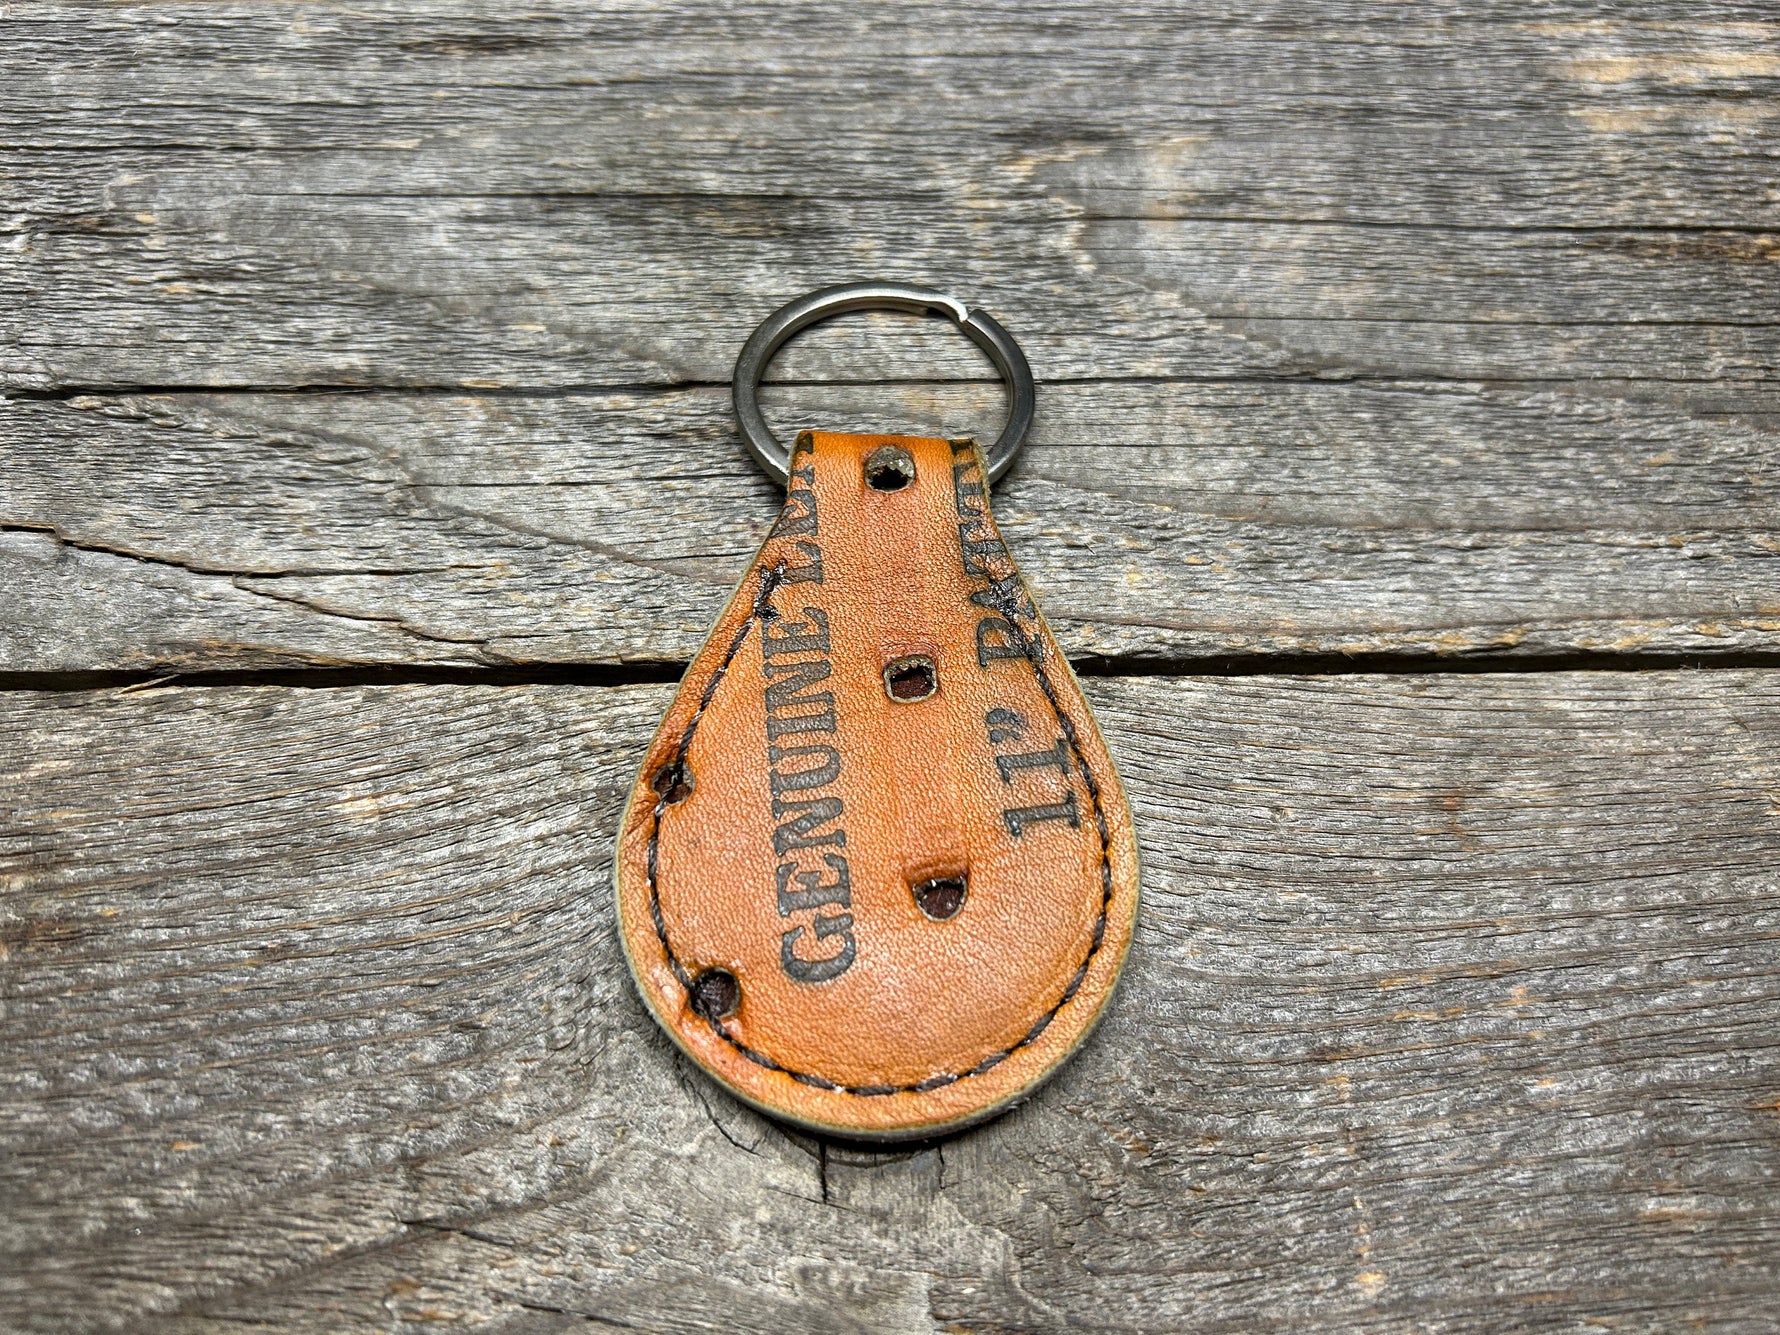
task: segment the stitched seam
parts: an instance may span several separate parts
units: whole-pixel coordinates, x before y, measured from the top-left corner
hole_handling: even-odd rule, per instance
[[[1015,630],[1025,659],[1052,708],[1087,789],[1099,840],[1102,899],[1088,951],[1056,1003],[1038,1018],[1021,1038],[1004,1050],[988,1055],[967,1071],[935,1075],[913,1084],[848,1086],[811,1073],[792,1070],[734,1037],[721,1020],[704,1017],[714,1033],[750,1062],[811,1087],[858,1097],[880,1097],[903,1093],[922,1094],[986,1072],[1038,1040],[1062,1009],[1074,999],[1104,941],[1113,893],[1109,835],[1099,786],[1083,753],[1074,723],[1064,710],[1042,661],[1042,638],[1030,637],[1017,618],[1037,618],[1036,610],[1028,615],[1011,595],[994,598],[996,608]],[[708,683],[676,749],[675,764],[683,767],[697,726],[755,623],[760,620],[786,569],[783,561],[770,570],[761,569],[761,588],[748,617],[736,634],[719,666]],[[661,818],[667,804],[665,795],[657,795],[646,852],[646,869],[651,917],[669,967],[689,998],[693,980],[671,948],[659,898],[657,853]]]
[[[699,723],[755,623],[760,619],[771,595],[783,578],[786,566],[781,562],[770,570],[761,569],[761,586],[749,616],[738,629],[722,661],[704,688],[698,705],[688,722],[676,750],[673,764],[683,772],[690,747]],[[693,981],[671,947],[660,903],[658,881],[658,849],[661,818],[667,804],[666,793],[659,793],[652,812],[650,833],[646,849],[646,873],[652,922],[667,962],[676,979],[689,994]]]

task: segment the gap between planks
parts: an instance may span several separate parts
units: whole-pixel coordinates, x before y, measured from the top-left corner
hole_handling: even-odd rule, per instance
[[[1683,670],[1699,671],[1780,669],[1780,650],[1735,652],[1713,655],[1665,653],[1581,653],[1540,656],[1481,655],[1458,658],[1430,654],[1248,655],[1196,659],[1094,658],[1071,661],[1072,669],[1081,678],[1154,677],[1203,678],[1404,675],[1521,675],[1564,672],[1628,673]],[[312,668],[209,670],[184,673],[111,670],[0,673],[0,692],[60,692],[261,686],[313,689],[411,685],[558,686],[616,687],[679,682],[687,664],[677,661],[640,661],[621,664],[560,663],[495,667],[404,665],[363,665]]]
[[[449,396],[550,400],[613,394],[667,394],[699,390],[730,390],[731,381],[689,377],[628,381],[595,381],[507,385],[476,381],[416,381],[378,384],[337,381],[293,382],[147,382],[131,381],[66,383],[46,388],[0,385],[0,402],[62,402],[89,397],[132,396],[317,396],[340,395],[400,397]],[[1312,386],[1355,384],[1378,390],[1402,389],[1412,391],[1425,386],[1615,386],[1627,383],[1613,378],[1526,374],[1454,375],[1419,369],[1410,374],[1346,367],[1324,367],[1312,372],[1286,370],[1276,374],[1209,374],[1047,375],[1039,388],[1145,385],[1166,386]],[[1003,386],[1005,382],[995,375],[928,375],[914,376],[763,376],[760,386],[773,389],[881,388]],[[1638,378],[1638,384],[1684,384],[1709,389],[1715,386],[1696,377],[1666,377],[1654,374]],[[1694,327],[1692,321],[1640,321],[1639,326]],[[1541,326],[1598,325],[1600,321],[1556,321]],[[1429,324],[1493,324],[1489,321],[1440,320]],[[1780,327],[1764,320],[1743,327]],[[1346,322],[1360,324],[1379,322],[1354,317]],[[1257,324],[1269,317],[1244,317]]]

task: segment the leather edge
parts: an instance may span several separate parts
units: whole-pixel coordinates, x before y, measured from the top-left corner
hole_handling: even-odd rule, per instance
[[[623,872],[622,840],[630,824],[634,805],[644,790],[649,761],[672,712],[671,705],[646,744],[612,838],[611,903],[618,936],[632,984],[653,1020],[700,1077],[770,1121],[811,1134],[861,1144],[887,1145],[938,1139],[965,1131],[1010,1111],[1036,1096],[1095,1032],[1119,989],[1133,940],[1143,892],[1143,861],[1133,814],[1124,827],[1131,863],[1130,907],[1122,917],[1123,934],[1113,975],[1091,1014],[1068,1045],[1021,1088],[997,1102],[957,1117],[911,1127],[879,1130],[830,1123],[797,1115],[755,1099],[711,1070],[683,1038],[673,1018],[661,1013],[651,987],[639,968],[624,922],[621,879]],[[1041,605],[1033,598],[1035,615],[1084,707],[1085,718],[1117,781],[1121,798],[1129,814],[1129,800],[1119,768],[1073,666],[1059,646]],[[730,603],[724,603],[685,668],[690,673],[720,630]],[[758,566],[774,534],[771,528],[755,549],[741,579]],[[814,432],[799,432],[793,457]],[[975,450],[981,467],[981,449],[973,438],[964,437]],[[1010,549],[1008,554],[1017,572],[1021,565]]]

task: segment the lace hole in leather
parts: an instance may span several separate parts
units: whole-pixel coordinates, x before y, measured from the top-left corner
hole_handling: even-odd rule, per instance
[[[872,451],[864,462],[864,476],[868,487],[881,492],[892,492],[907,488],[915,479],[916,473],[914,460],[907,450],[899,446],[886,445]]]
[[[717,1021],[734,1014],[741,1000],[741,986],[734,974],[725,969],[715,968],[702,971],[693,980],[689,990],[689,1001],[693,1010],[708,1020]]]
[[[927,699],[937,692],[937,672],[932,660],[924,656],[909,656],[894,660],[885,667],[883,675],[886,691],[892,700],[902,703],[912,703]]]
[[[651,780],[652,789],[670,805],[676,805],[686,800],[693,792],[694,782],[690,771],[682,762],[671,762],[657,769]]]
[[[967,877],[960,875],[928,880],[913,887],[913,894],[917,906],[924,915],[933,921],[944,921],[956,915],[962,907],[967,894]]]

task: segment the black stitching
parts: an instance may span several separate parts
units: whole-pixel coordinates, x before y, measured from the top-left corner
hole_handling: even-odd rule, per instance
[[[805,1085],[859,1097],[879,1097],[902,1093],[926,1093],[988,1071],[1038,1039],[1065,1005],[1075,997],[1105,939],[1113,891],[1109,835],[1099,786],[1083,754],[1074,723],[1064,710],[1043,663],[1041,641],[1029,636],[1017,619],[1029,615],[1010,592],[997,598],[993,579],[986,591],[1014,631],[1023,653],[1054,712],[1087,789],[1100,845],[1102,900],[1087,954],[1056,1003],[1036,1020],[1028,1032],[1007,1049],[988,1055],[967,1071],[934,1075],[914,1084],[846,1086],[818,1075],[791,1070],[733,1036],[721,1020],[707,1019],[713,1031],[747,1060]],[[675,762],[684,766],[696,728],[756,621],[770,619],[778,613],[768,601],[783,579],[786,568],[782,561],[771,569],[761,569],[761,586],[749,616],[736,633],[722,661],[705,688],[677,748]],[[661,908],[657,881],[660,820],[667,803],[664,795],[654,806],[646,855],[646,870],[652,921],[669,967],[680,984],[690,993],[692,979],[671,948]]]
[[[684,730],[675,755],[675,764],[684,769],[692,740],[702,716],[714,698],[718,686],[741,649],[754,622],[762,617],[762,608],[783,578],[786,566],[781,562],[771,570],[761,572],[761,587],[749,617],[740,627],[722,661],[703,691],[698,705]],[[666,794],[661,794],[654,806],[646,852],[646,873],[652,922],[670,968],[677,980],[690,993],[693,980],[671,948],[660,903],[658,884],[658,848],[661,817],[667,804]],[[718,1020],[710,1020],[712,1027],[721,1036],[735,1043]]]

